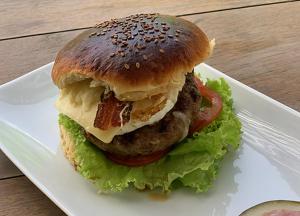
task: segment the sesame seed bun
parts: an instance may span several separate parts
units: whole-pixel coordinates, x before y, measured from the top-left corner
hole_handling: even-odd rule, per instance
[[[99,24],[92,28],[83,32],[68,43],[65,46],[58,54],[55,61],[52,72],[52,78],[54,82],[59,88],[63,88],[69,84],[88,78],[98,81],[99,84],[109,86],[119,100],[139,100],[155,94],[163,93],[176,86],[182,87],[185,81],[185,74],[192,71],[194,66],[202,62],[210,55],[211,49],[210,43],[206,35],[194,24],[186,20],[172,16],[156,14],[139,14],[119,19],[115,19]]]

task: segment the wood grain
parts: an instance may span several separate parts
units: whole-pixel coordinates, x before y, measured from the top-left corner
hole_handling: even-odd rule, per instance
[[[77,35],[77,34],[83,30],[62,33],[52,34],[32,37],[16,39],[12,40],[4,41],[0,41],[0,58],[3,58],[3,61],[0,61],[0,84],[4,83],[17,77],[52,61],[53,61],[58,50],[68,41]]]
[[[226,9],[230,8],[248,6],[278,2],[282,2],[286,0],[225,0],[227,1],[212,0],[208,1],[204,0],[185,0],[177,1],[159,0],[155,1],[149,0],[114,0],[108,1],[100,0],[88,0],[83,2],[79,0],[53,1],[46,0],[42,1],[29,0],[23,1],[2,0],[0,3],[0,39],[28,35],[49,32],[60,31],[68,29],[87,27],[94,25],[96,22],[106,20],[115,17],[120,17],[132,14],[146,12],[157,12],[176,15],[183,14],[195,13]]]
[[[300,60],[300,26],[298,21],[300,20],[300,2],[296,2],[282,5],[274,5],[266,7],[252,9],[248,8],[240,10],[229,11],[213,14],[204,14],[198,17],[196,16],[189,17],[189,19],[205,29],[208,34],[212,38],[216,38],[216,48],[213,57],[206,62],[219,69],[232,77],[285,104],[299,111],[300,111]]]
[[[25,177],[17,177],[19,178],[8,179],[0,181],[0,215],[11,216],[21,216],[28,215],[32,216],[45,215],[56,215],[54,216],[66,215],[51,201],[37,188]]]
[[[4,155],[2,151],[0,151],[0,180],[4,178],[9,178],[9,177],[22,175],[22,174],[14,164]]]

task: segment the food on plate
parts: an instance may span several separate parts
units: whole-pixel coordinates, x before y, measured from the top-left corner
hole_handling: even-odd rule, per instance
[[[238,149],[241,133],[241,125],[233,111],[230,88],[224,80],[208,80],[205,85],[194,71],[194,66],[208,58],[212,52],[214,41],[209,41],[205,33],[194,24],[186,20],[172,16],[156,14],[138,14],[119,19],[114,19],[98,24],[92,28],[83,32],[68,43],[57,55],[52,72],[52,79],[61,91],[56,106],[60,113],[59,120],[62,146],[66,156],[80,173],[95,184],[99,190],[104,192],[121,191],[131,185],[139,189],[160,187],[164,191],[169,191],[173,188],[184,186],[195,188],[199,192],[207,190],[215,178],[222,159],[229,149]]]
[[[254,206],[241,213],[240,216],[300,216],[300,202],[295,201],[281,200],[276,200],[274,201],[268,201]]]

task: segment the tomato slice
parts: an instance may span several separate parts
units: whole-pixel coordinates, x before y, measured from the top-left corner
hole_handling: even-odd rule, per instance
[[[205,86],[200,79],[195,76],[194,77],[194,81],[202,97],[209,101],[210,105],[209,107],[203,107],[203,110],[199,111],[198,115],[196,119],[191,125],[189,131],[190,134],[194,134],[192,133],[199,131],[203,128],[208,125],[217,118],[217,117],[220,113],[222,109],[222,100],[220,96],[217,93],[210,89]]]
[[[161,158],[169,152],[170,148],[168,148],[166,149],[161,151],[155,152],[149,155],[142,155],[131,157],[133,156],[128,156],[116,155],[108,152],[104,152],[107,158],[116,163],[122,165],[124,165],[132,167],[142,166],[148,164],[149,164],[160,159]]]

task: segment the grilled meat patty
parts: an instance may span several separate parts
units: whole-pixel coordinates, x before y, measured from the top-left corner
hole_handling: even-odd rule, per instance
[[[101,149],[110,153],[118,155],[129,156],[148,155],[168,148],[174,144],[180,141],[187,136],[190,124],[193,120],[199,110],[201,98],[193,79],[193,73],[186,74],[186,80],[182,90],[179,93],[177,101],[174,107],[166,114],[164,118],[154,124],[145,126],[129,133],[115,136],[111,143],[104,143],[91,134],[86,132],[86,138]]]

